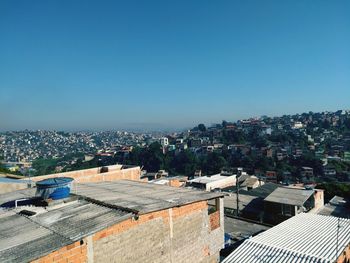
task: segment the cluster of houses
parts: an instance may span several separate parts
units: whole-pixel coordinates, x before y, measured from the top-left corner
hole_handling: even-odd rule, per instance
[[[233,123],[225,122],[203,129],[196,128],[182,133],[169,135],[160,139],[164,152],[175,151],[175,154],[187,149],[200,156],[214,152],[225,153],[240,159],[254,156],[254,158],[265,157],[271,160],[276,164],[304,157],[313,158],[322,162],[323,169],[307,166],[299,167],[297,174],[289,174],[290,171],[277,171],[273,169],[267,171],[258,167],[254,173],[259,176],[263,176],[272,182],[282,181],[287,182],[314,182],[316,177],[324,177],[335,179],[341,174],[341,181],[350,180],[349,171],[336,169],[334,162],[341,162],[350,163],[350,135],[344,132],[350,122],[350,111],[338,111],[337,112],[307,113],[296,115],[271,118],[265,117],[242,120]]]

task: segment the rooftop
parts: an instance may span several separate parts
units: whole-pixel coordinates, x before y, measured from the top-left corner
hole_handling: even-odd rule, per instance
[[[120,180],[120,181],[75,184],[72,190],[73,194],[66,203],[62,202],[55,205],[45,207],[25,206],[13,207],[14,200],[25,198],[32,198],[35,194],[35,188],[17,191],[6,194],[0,196],[0,262],[27,262],[50,253],[66,245],[70,244],[110,226],[137,215],[184,205],[223,196],[223,193],[212,193],[145,183],[137,181]],[[31,216],[27,216],[20,213],[24,210],[29,210],[36,213]],[[12,204],[12,209],[1,209],[4,204]],[[27,203],[22,201],[21,205]]]
[[[76,194],[103,204],[119,208],[127,209],[136,213],[142,214],[188,204],[195,202],[213,199],[214,198],[224,196],[224,193],[217,193],[171,187],[157,184],[151,184],[142,182],[125,180],[121,180],[114,182],[82,183],[77,185],[76,190]]]
[[[279,203],[291,205],[302,206],[310,197],[314,192],[313,190],[309,190],[293,188],[282,187],[278,187],[269,195],[265,198],[265,201],[277,203]]]
[[[243,187],[253,187],[255,183],[257,183],[259,180],[260,179],[255,176],[251,176],[247,178],[246,178],[242,184],[240,185]]]
[[[215,174],[217,175],[208,176],[204,176],[198,177],[189,181],[189,182],[194,183],[198,183],[205,184],[221,180],[224,180],[231,177],[232,178],[233,176],[236,177],[236,175],[224,176],[223,176],[220,174]]]
[[[242,219],[229,217],[225,216],[224,220],[225,228],[225,233],[227,233],[233,238],[236,240],[240,240],[253,236],[270,228],[269,226],[264,225],[249,221],[249,220]]]
[[[289,219],[278,225],[252,238],[247,240],[226,258],[223,262],[228,263],[235,263],[248,262],[252,263],[269,262],[277,262],[281,263],[294,262],[304,263],[309,262],[334,262],[349,244],[350,236],[350,219],[341,219],[336,217],[302,213]],[[338,249],[336,249],[337,239],[337,231],[339,228]]]
[[[84,200],[77,200],[62,206],[45,209],[36,209],[37,214],[29,217],[18,214],[20,211],[27,208],[21,207],[13,210],[0,212],[0,262],[27,262],[39,257],[50,253],[64,246],[79,240],[84,237],[129,218],[134,214],[123,211],[109,208],[90,203]]]
[[[346,218],[350,218],[350,201],[342,197],[336,196],[334,196],[330,201],[328,204],[324,205],[322,209],[318,212],[318,214],[323,215],[329,215]]]

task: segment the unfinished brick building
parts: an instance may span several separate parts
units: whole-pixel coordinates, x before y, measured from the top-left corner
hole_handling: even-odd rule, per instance
[[[20,206],[3,209],[0,213],[0,262],[217,262],[219,258],[219,252],[224,242],[223,204],[221,193],[212,193],[125,180],[111,182],[79,183],[69,198],[54,202],[45,207],[31,205],[27,202],[24,206]],[[0,204],[11,204],[14,200],[27,199],[34,195],[35,189],[26,189],[0,196]],[[208,200],[215,200],[215,205],[208,206]]]

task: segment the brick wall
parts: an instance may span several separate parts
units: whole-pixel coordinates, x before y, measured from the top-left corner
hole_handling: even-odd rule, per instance
[[[216,262],[218,259],[218,253],[223,244],[223,223],[214,231],[211,230],[209,219],[207,202],[203,201],[180,207],[160,211],[140,216],[138,220],[129,219],[121,223],[106,229],[94,235],[93,240],[93,254],[94,262],[199,262],[203,261],[208,262]]]
[[[209,215],[210,229],[211,231],[216,229],[220,227],[220,211],[217,211]]]
[[[32,263],[70,263],[87,262],[87,250],[86,241],[82,240],[82,245],[80,240],[64,247],[58,250],[53,252],[48,255],[41,258],[37,260],[32,261]]]
[[[72,263],[79,262],[140,262],[145,263],[162,262],[218,262],[219,256],[219,252],[223,245],[224,239],[223,202],[220,198],[220,210],[214,213],[213,219],[209,219],[207,201],[203,201],[183,206],[142,215],[137,218],[128,219],[85,238],[81,244],[79,241],[58,250],[48,255],[33,262],[39,263],[50,262],[68,262]],[[214,228],[212,220],[216,222]]]
[[[343,252],[339,257],[337,260],[337,263],[346,263],[350,262],[350,242]]]

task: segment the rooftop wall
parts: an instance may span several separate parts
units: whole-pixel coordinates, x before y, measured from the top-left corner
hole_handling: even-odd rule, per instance
[[[28,184],[26,183],[0,183],[0,194],[3,194],[19,190],[23,189],[28,188]]]
[[[45,179],[59,177],[71,177],[77,182],[83,183],[90,182],[110,181],[114,181],[124,179],[140,181],[141,171],[139,166],[132,167],[130,168],[122,169],[122,165],[113,165],[108,167],[108,172],[101,173],[101,167],[94,168],[68,172],[32,177],[32,181],[36,182]]]
[[[111,181],[115,181],[124,179],[137,181],[141,181],[140,177],[141,175],[141,170],[139,166],[122,169],[122,165],[113,165],[108,167],[108,172],[101,173],[101,167],[94,168],[54,174],[32,177],[31,178],[32,182],[37,182],[45,179],[59,177],[69,177],[73,178],[75,182],[84,183],[92,182]],[[19,179],[17,183],[0,183],[0,194],[2,194],[18,190],[28,188],[27,182],[21,184]],[[24,178],[26,179],[21,180],[28,180],[28,178]]]
[[[207,200],[194,203],[174,208],[167,209],[142,215],[138,218],[132,218],[104,229],[83,239],[80,243],[76,242],[39,259],[33,262],[136,262],[218,262],[219,258],[219,252],[223,245],[224,241],[224,236],[223,207],[221,202],[221,211],[215,214],[216,219],[211,219],[208,213],[208,209]],[[211,221],[215,221],[216,226],[214,228]]]

